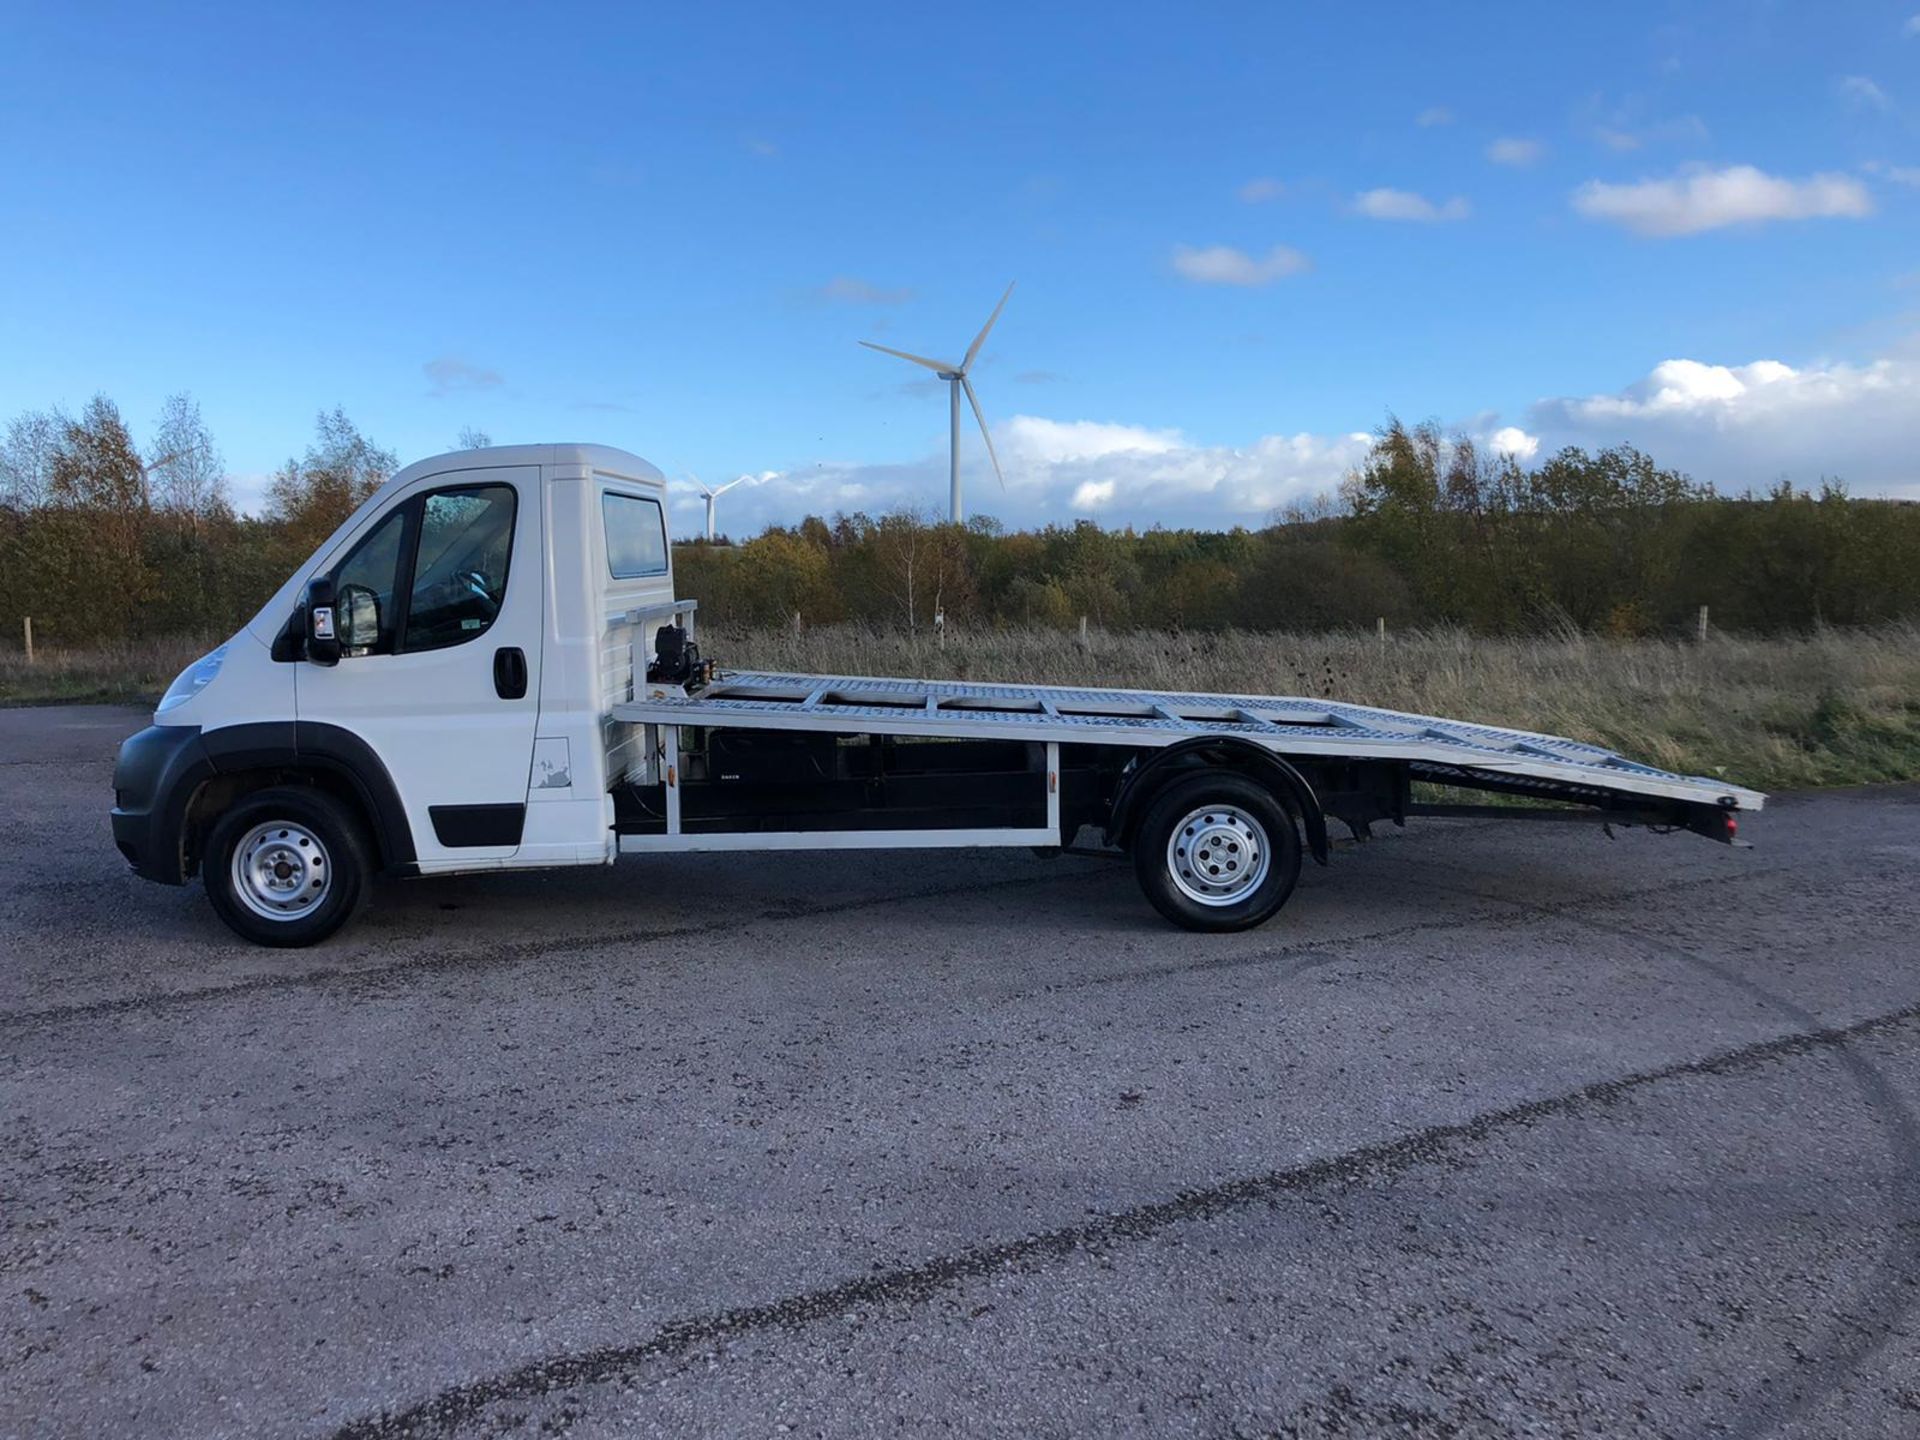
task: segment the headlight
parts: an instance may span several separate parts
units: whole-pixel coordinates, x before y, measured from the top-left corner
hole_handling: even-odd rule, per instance
[[[217,677],[229,647],[223,644],[189,666],[177,676],[158,703],[155,714],[162,714],[193,698]]]

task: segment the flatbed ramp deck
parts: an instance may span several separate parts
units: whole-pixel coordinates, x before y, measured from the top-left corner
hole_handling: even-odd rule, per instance
[[[1642,764],[1600,747],[1560,737],[1320,699],[764,672],[728,671],[690,694],[674,686],[644,685],[636,698],[610,707],[614,719],[640,724],[907,735],[1157,748],[1201,736],[1231,736],[1280,754],[1411,762],[1420,778],[1446,782],[1449,772],[1543,782],[1542,791],[1564,785],[1571,797],[1584,790],[1669,799],[1744,811],[1759,811],[1765,795],[1709,777],[1683,776]]]

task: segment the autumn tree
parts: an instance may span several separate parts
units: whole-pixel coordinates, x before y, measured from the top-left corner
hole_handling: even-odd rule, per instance
[[[912,633],[916,633],[922,616],[930,618],[923,596],[927,588],[927,568],[922,560],[928,548],[924,542],[926,527],[919,515],[905,507],[875,522],[864,537],[874,559],[874,573],[898,620]]]
[[[47,502],[31,557],[37,594],[64,596],[68,611],[63,638],[118,638],[140,633],[144,610],[155,584],[144,555],[152,506],[145,465],[117,406],[104,395],[95,395],[78,418],[67,418],[57,439],[48,473]]]
[[[272,477],[266,499],[267,516],[282,526],[293,549],[305,554],[327,536],[397,470],[397,456],[360,433],[340,406],[318,413],[315,438],[301,460],[289,459]]]
[[[792,531],[773,529],[737,548],[710,547],[710,552],[731,577],[729,615],[749,623],[784,624],[799,616],[815,621],[839,618],[828,556],[822,549]]]
[[[158,508],[184,518],[196,531],[202,522],[231,513],[232,503],[223,460],[202,418],[198,404],[185,391],[166,398],[150,447],[147,471],[153,500]]]
[[[18,511],[28,511],[46,503],[51,494],[53,466],[70,418],[58,408],[46,411],[27,411],[9,421],[0,445],[0,504]]]
[[[96,395],[86,406],[79,420],[67,420],[53,456],[48,496],[53,503],[126,518],[130,523],[150,512],[151,500],[145,464],[116,405],[104,395]]]
[[[1563,449],[1525,476],[1515,519],[1506,531],[1521,543],[1534,572],[1537,592],[1562,616],[1579,628],[1626,634],[1645,633],[1663,623],[1666,596],[1682,577],[1685,524],[1681,510],[1713,500],[1712,492],[1628,445],[1619,445],[1593,453],[1574,447]]]

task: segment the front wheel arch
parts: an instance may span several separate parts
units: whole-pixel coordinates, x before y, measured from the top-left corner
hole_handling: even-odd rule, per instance
[[[208,836],[224,811],[257,790],[278,785],[308,786],[331,796],[357,812],[381,872],[394,875],[414,874],[417,855],[410,824],[397,787],[377,752],[355,733],[330,723],[306,722],[246,722],[201,732],[211,772],[197,786],[183,810],[179,832],[184,878],[198,870]]]
[[[352,775],[329,767],[292,764],[216,774],[201,783],[187,803],[183,821],[184,876],[200,874],[210,836],[226,813],[259,791],[281,787],[306,788],[328,796],[350,811],[361,828],[377,870],[390,873],[396,866],[376,805]]]

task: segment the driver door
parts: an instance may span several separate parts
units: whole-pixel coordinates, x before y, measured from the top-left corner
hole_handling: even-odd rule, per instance
[[[332,668],[302,663],[297,669],[296,710],[303,745],[319,740],[314,726],[338,726],[365,742],[383,762],[404,806],[422,869],[445,869],[512,858],[520,844],[537,716],[543,597],[538,467],[458,471],[423,481],[355,534],[332,565],[342,657]]]

